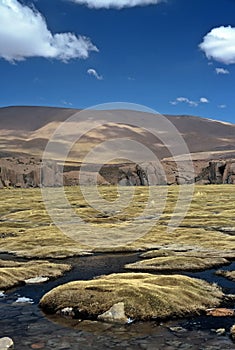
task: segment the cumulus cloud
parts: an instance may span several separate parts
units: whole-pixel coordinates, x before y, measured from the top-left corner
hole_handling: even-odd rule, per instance
[[[216,74],[219,74],[217,75],[221,74],[225,75],[226,74],[230,74],[229,70],[222,68],[215,68]]]
[[[89,55],[89,51],[99,51],[86,36],[77,36],[72,33],[62,33],[52,34],[48,28],[44,17],[34,8],[22,4],[16,0],[0,0],[0,57],[10,62],[21,61],[29,57],[41,57],[61,60],[65,62],[71,59],[75,59],[79,58],[86,59]]]
[[[227,107],[225,104],[220,104],[222,105],[218,105],[218,109],[219,108],[223,109]]]
[[[205,103],[209,103],[209,100],[207,98],[203,97],[201,97],[199,101],[194,101],[189,99],[185,97],[179,97],[174,100],[175,101],[170,101],[170,104],[175,105],[177,105],[179,103],[185,103],[192,107],[196,107],[200,104],[203,103],[201,104]]]
[[[103,80],[103,76],[98,74],[96,70],[91,68],[87,70],[87,72],[88,74],[93,76],[97,79],[99,80]]]
[[[105,9],[114,8],[119,9],[127,7],[144,6],[158,4],[165,1],[166,0],[69,0],[78,4],[87,6],[90,8],[100,9],[101,8],[107,8]]]
[[[201,97],[199,102],[202,103],[209,103],[209,100],[207,98],[203,97]]]
[[[203,51],[204,51],[208,59],[213,59],[216,61],[221,62],[225,64],[231,64],[235,63],[235,27],[227,26],[228,27],[223,26],[214,28],[203,38],[203,42],[198,47]]]

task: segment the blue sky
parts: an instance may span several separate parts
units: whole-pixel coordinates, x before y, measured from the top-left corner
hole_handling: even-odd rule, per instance
[[[106,102],[131,102],[145,105],[162,113],[196,115],[235,123],[235,0],[57,0],[0,0],[0,106],[19,105],[35,105],[83,108]]]

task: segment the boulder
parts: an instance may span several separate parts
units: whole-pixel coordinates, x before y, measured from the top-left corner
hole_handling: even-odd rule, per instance
[[[117,323],[124,324],[128,323],[128,318],[125,314],[124,305],[123,301],[118,303],[114,304],[111,308],[102,314],[98,316],[98,320],[99,320],[110,323]]]

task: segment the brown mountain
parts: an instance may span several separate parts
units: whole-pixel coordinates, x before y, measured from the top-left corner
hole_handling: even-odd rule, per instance
[[[63,122],[80,110],[50,107],[30,107],[18,106],[0,108],[0,154],[5,155],[14,154],[18,155],[20,154],[41,157],[44,149],[56,128]],[[176,116],[166,115],[167,119],[175,126],[183,137],[190,151],[195,159],[230,158],[235,156],[235,125],[203,118],[192,116]],[[111,123],[95,129],[83,136],[79,143],[74,146],[69,155],[69,160],[74,161],[82,160],[87,151],[99,143],[112,138],[122,137],[134,139],[145,145],[155,153],[159,159],[165,158],[170,156],[169,152],[159,139],[145,130],[137,129],[125,124],[117,124]],[[80,123],[71,126],[67,135],[58,140],[55,146],[55,151],[54,158],[59,159],[60,149],[69,139],[69,133],[74,134],[80,127]],[[90,127],[94,121],[86,120],[83,125]],[[148,117],[148,113],[141,113],[141,117]],[[104,150],[108,153],[108,148]]]
[[[44,184],[49,186],[58,185],[61,171],[60,163],[62,153],[66,148],[70,149],[64,169],[64,183],[70,185],[75,185],[78,181],[78,173],[82,161],[86,163],[85,171],[88,182],[94,181],[94,164],[104,164],[103,156],[105,155],[111,164],[105,166],[100,170],[98,179],[99,183],[147,184],[145,172],[151,173],[151,177],[155,177],[157,183],[165,183],[157,163],[149,168],[149,163],[156,161],[154,154],[162,164],[167,178],[167,183],[177,183],[190,181],[194,179],[203,183],[235,183],[235,125],[223,122],[193,116],[177,115],[179,116],[165,115],[166,119],[178,129],[173,132],[168,132],[168,126],[165,130],[154,115],[155,129],[159,132],[158,137],[152,132],[144,128],[154,116],[148,113],[129,111],[99,111],[94,115],[102,120],[102,126],[97,127],[92,112],[78,121],[73,120],[66,124],[66,130],[62,130],[60,137],[51,142],[55,130],[80,110],[49,107],[15,107],[0,108],[0,187],[11,184],[18,187],[36,186],[40,185],[40,160],[49,141],[51,147],[50,152],[46,154],[47,158],[57,161],[46,164]],[[188,147],[194,162],[194,173],[186,172],[184,162],[181,162],[183,171],[179,173],[170,151],[170,146],[176,152],[177,160],[182,161],[187,157],[177,143],[177,134],[181,135]],[[136,153],[143,164],[141,169],[129,161],[135,159]],[[136,119],[143,121],[143,128],[139,128],[130,123]],[[98,150],[92,158],[84,161],[84,157],[93,149]],[[83,135],[71,148],[70,139],[76,139],[79,133]],[[136,147],[129,146],[128,140],[134,140],[138,143]],[[112,122],[107,123],[106,115],[113,118]],[[120,139],[118,143],[107,143],[107,141]],[[146,158],[146,149],[151,151],[149,158]],[[162,134],[167,136],[163,142],[160,138]],[[144,145],[145,149],[137,148],[138,145]],[[213,165],[208,163],[213,160]],[[84,132],[87,128],[90,132]]]

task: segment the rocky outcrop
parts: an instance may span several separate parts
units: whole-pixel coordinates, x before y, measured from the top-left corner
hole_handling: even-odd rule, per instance
[[[231,161],[226,162],[226,164],[224,168],[223,177],[222,181],[224,182],[222,183],[235,184],[235,160]]]
[[[175,161],[167,160],[159,162],[145,162],[138,164],[131,163],[111,164],[100,165],[88,164],[82,166],[82,184],[87,185],[108,185],[135,186],[153,186],[160,185],[189,184],[195,182],[199,184],[235,184],[235,159],[229,160],[208,161],[198,160],[193,161],[193,170],[186,161],[178,161],[176,165]],[[0,158],[0,188],[9,187],[17,187],[21,188],[36,187],[53,187],[65,185],[66,186],[74,186],[79,185],[80,179],[81,163],[76,163],[72,166],[66,165],[63,170],[55,161],[49,161],[44,164],[38,159],[31,157],[29,158],[25,157],[13,158]]]
[[[235,160],[233,159],[225,161],[221,160],[215,161],[210,161],[208,166],[204,167],[195,179],[195,182],[199,183],[210,184],[235,184]]]
[[[7,187],[29,188],[30,187],[53,186],[59,186],[61,183],[61,167],[57,163],[53,161],[48,161],[42,168],[42,162],[35,158],[30,158],[24,157],[20,158],[16,158],[0,158],[0,188]]]

